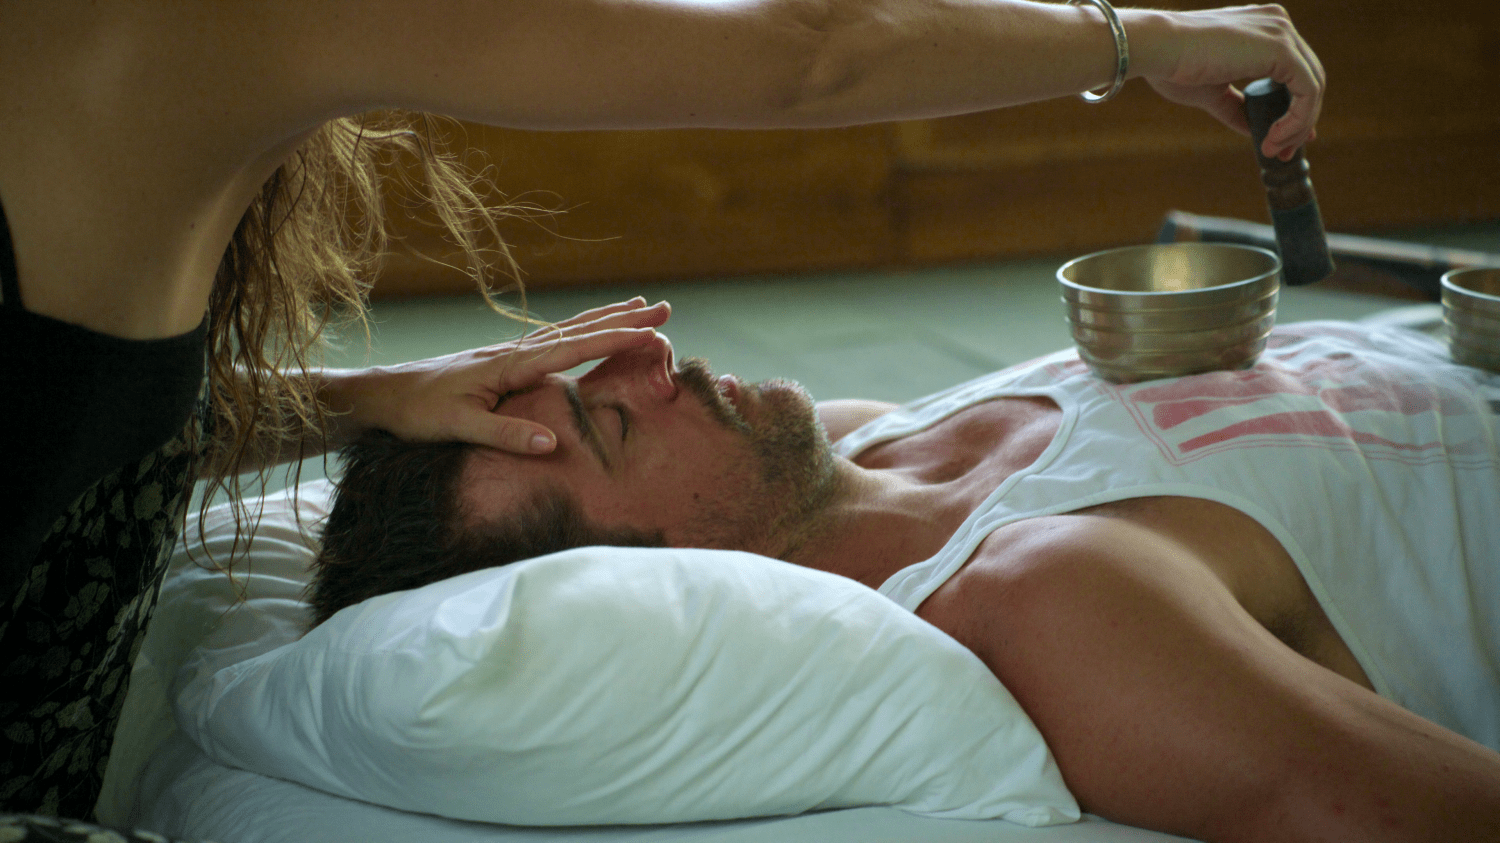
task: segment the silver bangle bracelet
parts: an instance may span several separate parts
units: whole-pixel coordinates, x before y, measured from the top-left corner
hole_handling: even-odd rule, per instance
[[[1081,5],[1089,2],[1101,12],[1109,25],[1114,42],[1116,53],[1115,77],[1109,88],[1102,94],[1085,91],[1079,94],[1082,99],[1093,104],[1102,103],[1114,97],[1121,89],[1126,81],[1129,65],[1129,56],[1128,43],[1125,30],[1115,10],[1107,0],[1068,0],[1068,5]]]

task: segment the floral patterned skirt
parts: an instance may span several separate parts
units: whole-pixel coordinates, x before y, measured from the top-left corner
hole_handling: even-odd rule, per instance
[[[169,839],[151,832],[141,830],[127,831],[110,829],[86,823],[32,815],[14,815],[0,814],[0,843],[173,843]]]
[[[101,480],[80,497],[56,523],[26,577],[12,593],[0,594],[0,809],[50,816],[92,817],[127,689],[130,671],[141,646],[192,489],[198,458],[188,442],[200,442],[206,410],[201,409],[182,434],[155,452]],[[43,825],[0,826],[0,840],[95,840],[91,837],[43,836]]]

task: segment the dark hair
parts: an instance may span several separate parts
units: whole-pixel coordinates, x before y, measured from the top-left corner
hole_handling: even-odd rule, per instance
[[[466,573],[573,548],[595,545],[664,546],[663,536],[624,529],[606,529],[590,523],[567,494],[555,486],[542,486],[512,512],[498,519],[476,521],[466,518],[459,501],[459,482],[465,463],[478,446],[452,442],[426,443],[405,442],[381,430],[368,433],[340,453],[346,470],[338,486],[308,590],[315,626],[345,607],[384,593],[411,589]]]
[[[242,468],[259,463],[261,483],[271,476],[271,453],[325,436],[328,420],[318,398],[317,364],[328,341],[326,329],[350,324],[368,334],[367,303],[370,281],[388,250],[388,207],[414,200],[435,214],[447,239],[458,247],[484,300],[496,309],[530,325],[518,270],[500,233],[500,222],[511,216],[531,217],[541,210],[527,203],[504,203],[486,174],[448,150],[449,119],[386,109],[366,116],[333,119],[314,132],[268,179],[240,219],[218,267],[208,306],[208,399],[213,410],[211,434],[203,443],[206,481],[200,512],[205,515],[217,491],[228,492],[236,525],[236,548],[253,533],[256,517],[245,489],[254,485]],[[490,291],[490,281],[508,275],[520,293],[519,310],[501,305]],[[295,479],[299,463],[292,462],[287,472]]]

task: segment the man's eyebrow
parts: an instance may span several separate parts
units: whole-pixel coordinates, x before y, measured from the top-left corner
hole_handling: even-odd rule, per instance
[[[582,401],[575,384],[571,382],[564,382],[563,389],[578,435],[586,443],[606,469],[613,469],[612,463],[603,445],[597,428],[593,423]]]
[[[532,385],[526,387],[506,392],[499,396],[491,409],[491,412],[498,412],[499,408],[510,399],[528,394],[536,390],[540,385]]]

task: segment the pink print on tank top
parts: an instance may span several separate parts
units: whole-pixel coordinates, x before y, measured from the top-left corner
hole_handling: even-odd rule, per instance
[[[1156,443],[1166,459],[1178,465],[1230,449],[1301,446],[1361,452],[1368,458],[1417,464],[1444,459],[1443,419],[1474,412],[1472,406],[1433,384],[1420,370],[1385,358],[1376,366],[1351,353],[1320,353],[1298,338],[1276,337],[1258,364],[1250,370],[1211,373],[1171,381],[1107,388],[1131,415],[1144,435]],[[1463,445],[1449,442],[1446,450],[1463,450]]]

